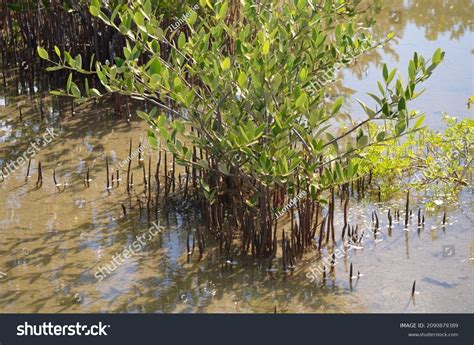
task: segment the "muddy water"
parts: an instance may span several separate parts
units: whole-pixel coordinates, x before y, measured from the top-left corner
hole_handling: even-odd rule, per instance
[[[381,222],[381,232],[375,237],[369,225],[361,244],[344,250],[331,272],[309,280],[310,269],[322,267],[322,257],[309,252],[291,274],[284,274],[279,267],[272,272],[236,252],[232,263],[226,264],[209,239],[206,255],[200,262],[196,251],[188,262],[186,255],[186,238],[201,226],[200,214],[162,209],[156,219],[138,211],[135,200],[143,188],[141,168],[136,157],[132,164],[136,191],[130,202],[124,182],[127,167],[119,167],[122,184],[106,191],[105,156],[109,158],[111,171],[116,169],[115,164],[127,157],[130,137],[135,151],[140,141],[145,142],[146,125],[134,119],[130,122],[103,104],[76,105],[73,117],[69,103],[40,94],[18,96],[10,83],[0,96],[0,159],[2,165],[21,156],[34,140],[41,139],[49,127],[59,136],[43,146],[32,160],[29,178],[25,181],[27,164],[20,166],[0,184],[0,312],[265,312],[399,312],[473,312],[474,246],[473,235],[473,189],[465,189],[456,205],[442,206],[426,215],[425,227],[417,229],[415,216],[407,232],[399,223],[389,232],[386,215],[387,208],[403,208],[404,200],[396,198],[389,203],[353,203],[350,224],[359,224],[361,231],[370,221],[371,211],[377,209]],[[394,4],[401,18],[397,24],[382,23],[382,27],[399,26],[399,42],[393,46],[401,63],[411,56],[411,39],[417,37],[416,49],[433,43],[446,49],[448,58],[454,57],[453,68],[459,69],[466,54],[463,44],[470,39],[468,1],[457,1],[451,15],[442,12],[444,2],[429,2],[444,17],[426,15],[423,2]],[[420,108],[438,115],[445,105],[447,110],[463,110],[466,82],[464,73],[459,84],[447,79],[436,91],[453,95],[447,104],[434,103],[430,97],[420,99]],[[120,264],[113,264],[113,256],[127,249],[152,226],[152,221],[157,221],[165,230],[145,242],[140,250]],[[377,60],[375,56],[368,66],[368,77],[348,79],[347,84],[355,82],[360,93],[374,83],[370,70]],[[43,170],[43,186],[36,190],[37,166],[41,160]],[[99,268],[117,267],[99,282],[96,275]],[[158,153],[145,150],[144,157],[156,163]],[[323,258],[342,247],[338,244],[323,251]],[[448,216],[447,226],[442,227],[442,213],[446,206]],[[90,188],[83,184],[88,166],[90,170]],[[341,217],[336,217],[337,234],[343,226]],[[411,298],[412,283],[416,280],[416,298]],[[352,262],[354,279],[349,279],[349,269]],[[123,215],[121,201],[127,207],[127,216]],[[53,168],[56,172],[58,188],[53,181]],[[384,10],[385,16],[392,15],[393,8]],[[456,20],[448,21],[452,14],[457,14]],[[23,122],[18,118],[21,104]]]

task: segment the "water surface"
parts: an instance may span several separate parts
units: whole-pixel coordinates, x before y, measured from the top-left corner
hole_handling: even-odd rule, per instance
[[[353,117],[360,118],[363,112],[355,99],[359,98],[370,106],[375,102],[365,93],[369,92],[378,94],[376,80],[382,80],[382,64],[386,63],[390,70],[395,67],[407,81],[408,64],[416,51],[429,60],[437,48],[441,48],[446,52],[445,59],[432,75],[421,87],[426,89],[425,93],[411,103],[409,109],[427,113],[425,124],[432,128],[441,129],[445,127],[441,120],[443,112],[459,118],[473,117],[473,110],[467,110],[467,99],[474,94],[474,76],[473,23],[474,3],[469,0],[432,1],[420,0],[395,0],[385,2],[382,12],[375,17],[376,24],[374,34],[383,37],[390,31],[395,32],[395,37],[387,46],[377,49],[359,61],[343,74],[345,92],[352,92],[352,101],[346,108]]]

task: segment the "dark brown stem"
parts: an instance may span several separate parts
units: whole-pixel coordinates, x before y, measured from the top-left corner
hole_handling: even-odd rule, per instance
[[[408,228],[409,212],[409,196],[410,192],[408,189],[406,199],[405,216],[405,228]]]
[[[108,158],[106,155],[106,171],[107,179],[106,177],[107,186],[107,190],[111,189],[110,188],[110,184],[109,167]]]
[[[31,157],[28,162],[27,171],[25,179],[25,183],[30,176],[29,173],[30,173],[31,159]]]

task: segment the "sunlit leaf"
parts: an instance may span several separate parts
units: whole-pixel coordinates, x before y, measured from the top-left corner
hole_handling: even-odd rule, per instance
[[[42,47],[38,47],[37,50],[37,52],[40,57],[41,58],[45,60],[48,60],[49,59],[49,55],[47,51],[43,48]]]
[[[228,57],[225,58],[225,59],[221,61],[221,67],[224,71],[230,68],[231,62],[230,58]]]

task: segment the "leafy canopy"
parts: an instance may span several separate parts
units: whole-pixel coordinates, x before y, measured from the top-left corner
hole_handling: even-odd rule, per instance
[[[94,97],[102,97],[104,93],[118,93],[153,102],[157,107],[149,113],[138,111],[138,115],[150,123],[154,129],[149,131],[150,142],[155,143],[158,135],[180,163],[238,178],[257,194],[261,188],[284,186],[290,194],[298,187],[309,191],[314,198],[323,190],[356,178],[358,171],[357,159],[366,147],[399,137],[420,127],[423,119],[416,113],[408,110],[407,103],[419,95],[418,85],[432,74],[445,55],[439,48],[429,61],[415,53],[409,64],[406,82],[396,70],[383,66],[381,82],[377,82],[377,92],[370,94],[374,101],[373,107],[360,102],[367,118],[359,123],[346,122],[342,127],[334,121],[343,106],[343,98],[331,99],[326,91],[331,82],[321,82],[330,71],[385,43],[394,35],[377,41],[358,21],[359,8],[353,2],[326,0],[319,5],[310,0],[270,0],[258,5],[248,0],[233,4],[225,0],[211,1],[201,0],[199,9],[190,15],[184,28],[173,30],[163,27],[163,17],[155,14],[150,1],[120,2],[109,17],[101,8],[99,0],[91,0],[90,13],[122,33],[126,39],[123,54],[112,62],[96,62],[87,69],[82,64],[82,58],[56,49],[58,60],[54,62],[43,48],[38,49],[39,56],[54,63],[50,70],[64,69],[97,76],[104,90],[89,88],[87,78],[84,86],[78,87],[71,73],[65,89],[54,93],[71,96],[78,100]],[[393,125],[379,128],[369,136],[367,124],[376,120],[382,120]],[[208,159],[194,161],[190,144],[206,151]],[[170,52],[169,58],[163,59],[165,49]]]

